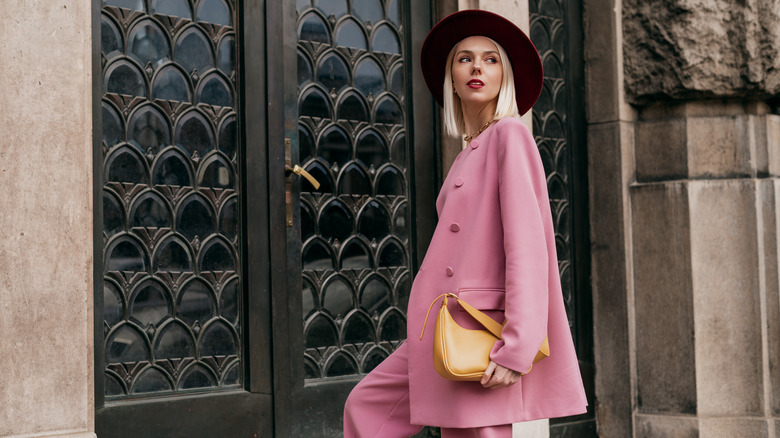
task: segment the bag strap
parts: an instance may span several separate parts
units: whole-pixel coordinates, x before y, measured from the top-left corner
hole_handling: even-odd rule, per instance
[[[484,313],[475,308],[460,298],[456,294],[450,293],[445,293],[435,298],[429,307],[424,322],[420,337],[421,341],[427,324],[427,321],[433,306],[437,301],[443,298],[442,306],[446,306],[448,297],[456,299],[461,306],[466,311],[496,337],[500,340],[503,326]]]

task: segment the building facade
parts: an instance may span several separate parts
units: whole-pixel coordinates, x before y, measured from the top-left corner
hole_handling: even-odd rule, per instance
[[[516,425],[516,436],[623,437],[776,437],[780,432],[780,299],[778,227],[780,223],[780,119],[776,110],[780,81],[780,3],[768,1],[519,0],[353,1],[146,0],[62,1],[9,0],[0,30],[2,129],[0,180],[7,187],[0,213],[0,437],[339,436],[341,406],[351,386],[404,340],[406,295],[435,223],[433,205],[438,187],[461,144],[441,134],[439,115],[422,82],[417,58],[424,35],[438,19],[459,9],[482,8],[503,14],[528,31],[545,63],[545,89],[532,114],[527,115],[547,170],[566,304],[591,405],[586,416]],[[298,164],[321,185],[299,178]]]

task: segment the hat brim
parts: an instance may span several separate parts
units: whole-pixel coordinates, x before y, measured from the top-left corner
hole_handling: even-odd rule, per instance
[[[443,87],[447,56],[453,47],[460,41],[471,36],[485,36],[494,40],[504,48],[512,65],[518,110],[520,114],[526,113],[533,105],[540,95],[543,83],[543,71],[539,54],[527,35],[510,21],[496,14],[481,10],[463,10],[447,16],[434,26],[428,34],[421,48],[421,65],[423,76],[430,91],[439,105],[443,107]]]

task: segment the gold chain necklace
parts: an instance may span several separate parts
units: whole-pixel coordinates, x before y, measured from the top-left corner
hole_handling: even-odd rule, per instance
[[[496,119],[491,119],[493,120],[490,120],[486,123],[476,132],[470,135],[468,135],[464,136],[464,140],[467,144],[469,142],[486,130],[492,123],[496,121]]]

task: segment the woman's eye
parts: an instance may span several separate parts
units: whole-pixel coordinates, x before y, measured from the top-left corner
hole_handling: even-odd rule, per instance
[[[463,57],[459,59],[459,62],[470,62],[470,58],[466,57]]]
[[[498,61],[497,59],[493,58],[490,58],[486,59],[486,62],[493,63],[497,63]]]

